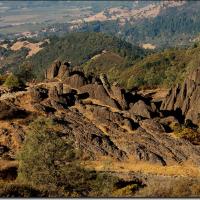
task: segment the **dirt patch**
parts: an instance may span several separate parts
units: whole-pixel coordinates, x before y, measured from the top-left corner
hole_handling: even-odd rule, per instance
[[[147,49],[155,49],[157,47],[155,45],[148,43],[145,44],[144,45],[143,43],[142,48]]]
[[[11,50],[16,51],[17,51],[24,47],[30,49],[29,53],[28,53],[27,57],[29,57],[37,53],[44,48],[40,47],[44,42],[32,43],[31,43],[27,41],[18,41],[11,46]]]

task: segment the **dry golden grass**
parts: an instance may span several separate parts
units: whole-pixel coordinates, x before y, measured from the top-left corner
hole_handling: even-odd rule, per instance
[[[11,46],[11,50],[15,51],[19,50],[23,47],[25,47],[31,50],[29,52],[27,56],[28,57],[29,57],[37,53],[41,50],[43,49],[40,47],[43,43],[44,42],[35,43],[31,43],[27,41],[22,41],[24,42],[18,41]]]
[[[148,174],[154,174],[166,176],[172,176],[193,177],[199,177],[200,179],[200,170],[198,167],[190,165],[191,164],[176,165],[166,166],[162,166],[155,164],[151,164],[146,162],[130,160],[131,161],[125,161],[121,162],[112,160],[111,159],[101,158],[100,160],[96,161],[87,161],[82,164],[87,168],[91,168],[94,169],[98,171],[103,171],[124,172],[142,172]]]
[[[155,45],[148,43],[146,43],[141,46],[145,49],[155,49],[157,47]]]

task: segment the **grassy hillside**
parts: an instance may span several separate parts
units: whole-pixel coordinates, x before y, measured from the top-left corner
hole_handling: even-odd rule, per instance
[[[149,55],[142,59],[135,62],[132,66],[127,68],[123,68],[116,64],[117,61],[120,62],[120,60],[115,58],[112,64],[108,64],[102,68],[101,62],[103,61],[107,62],[105,56],[111,60],[111,56],[107,55],[102,55],[95,60],[90,61],[85,64],[84,68],[87,73],[90,72],[96,73],[98,74],[103,72],[107,74],[111,82],[116,81],[126,88],[130,89],[134,87],[144,88],[169,87],[178,82],[182,82],[186,75],[188,71],[192,70],[200,65],[200,60],[199,56],[200,52],[200,45],[196,45],[190,48],[180,49],[169,49]]]
[[[132,88],[133,86],[142,87],[169,87],[177,83],[181,83],[189,71],[199,66],[200,62],[199,53],[200,55],[200,46],[196,46],[186,49],[174,49],[166,50],[160,53],[156,53],[148,56],[134,65],[130,68],[120,74],[120,79],[124,80],[126,88]]]

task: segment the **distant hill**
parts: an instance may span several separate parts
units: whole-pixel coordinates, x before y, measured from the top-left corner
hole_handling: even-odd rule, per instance
[[[182,49],[178,48],[168,49],[148,55],[142,59],[135,62],[132,66],[125,68],[120,67],[120,64],[116,64],[121,62],[121,59],[115,55],[105,54],[99,56],[98,58],[91,60],[84,64],[84,69],[87,73],[92,72],[97,74],[104,73],[108,75],[110,82],[116,81],[121,85],[128,89],[132,89],[133,87],[146,88],[151,88],[164,87],[168,88],[177,83],[181,83],[189,72],[199,66],[200,60],[199,56],[200,54],[200,45],[197,44],[191,47]],[[112,64],[106,62],[111,61],[111,58],[114,58]]]
[[[83,23],[78,29],[80,31],[90,31],[103,32],[115,35],[127,41],[141,46],[145,43],[149,43],[155,45],[160,48],[172,47],[179,46],[186,46],[192,44],[195,37],[199,35],[200,31],[200,12],[199,14],[200,6],[200,1],[186,1],[183,5],[179,6],[167,7],[160,8],[158,4],[153,7],[149,6],[149,10],[145,11],[155,17],[145,17],[136,12],[135,16],[130,16],[130,20],[123,21],[114,17],[110,16],[110,18],[115,20],[96,21],[88,22]],[[141,17],[135,17],[139,15]]]
[[[8,54],[7,60],[8,66],[6,69],[14,71],[15,74],[18,74],[26,80],[30,80],[34,79],[41,80],[44,78],[44,71],[56,60],[67,61],[71,62],[72,67],[77,66],[82,67],[86,74],[93,73],[97,75],[101,73],[106,73],[110,82],[117,82],[124,87],[131,90],[134,87],[145,88],[170,87],[174,84],[182,81],[185,77],[188,71],[199,66],[200,60],[199,56],[200,52],[200,45],[196,44],[187,48],[172,48],[157,52],[153,51],[148,51],[114,37],[101,33],[96,33],[92,32],[90,33],[71,33],[60,38],[56,37],[52,37],[49,44],[45,44],[38,53],[30,57],[26,57],[24,54],[26,53],[25,49],[10,54],[8,51],[2,48],[2,54]]]

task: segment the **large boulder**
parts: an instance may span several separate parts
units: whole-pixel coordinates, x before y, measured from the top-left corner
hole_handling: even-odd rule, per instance
[[[145,118],[151,118],[152,109],[151,106],[147,105],[144,101],[140,100],[138,101],[130,107],[130,108],[129,112],[134,115],[138,115]]]
[[[80,88],[80,91],[83,93],[87,93],[89,94],[89,98],[95,99],[98,100],[104,104],[115,108],[119,108],[118,107],[116,103],[109,95],[105,89],[103,85],[93,84],[88,84]]]
[[[77,89],[86,84],[86,80],[84,76],[85,75],[79,74],[73,74],[72,76],[65,78],[64,83],[72,87],[73,88]]]

